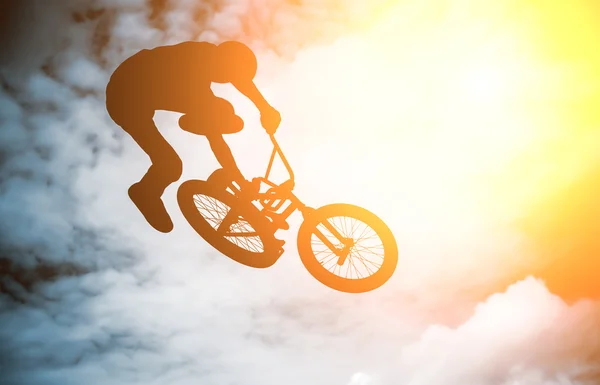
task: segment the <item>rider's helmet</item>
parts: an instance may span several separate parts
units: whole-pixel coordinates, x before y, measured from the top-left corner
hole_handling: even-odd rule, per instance
[[[257,58],[251,49],[246,45],[240,42],[234,41],[226,41],[219,44],[218,48],[221,65],[231,70],[233,76],[245,79],[252,79],[255,77],[257,70]]]

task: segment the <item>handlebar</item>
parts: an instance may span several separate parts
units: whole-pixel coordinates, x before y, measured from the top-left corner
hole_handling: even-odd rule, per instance
[[[269,136],[273,145],[273,150],[269,162],[266,173],[264,178],[268,180],[268,177],[271,171],[273,165],[274,159],[276,154],[278,154],[284,165],[289,175],[290,179],[286,183],[293,185],[294,181],[294,173],[278,143],[274,136],[274,134],[270,134]]]

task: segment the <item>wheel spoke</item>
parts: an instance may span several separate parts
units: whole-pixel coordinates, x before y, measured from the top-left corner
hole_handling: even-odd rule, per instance
[[[383,248],[377,250],[382,251],[380,252],[372,251],[373,247],[367,247],[360,245],[355,245],[354,247],[357,252],[366,253],[383,258],[383,253],[381,253],[383,250]]]
[[[365,225],[364,228],[360,234],[356,237],[355,242],[357,242],[361,240],[365,234],[366,231],[370,231],[371,230],[369,226]],[[354,237],[353,238],[354,240]]]
[[[349,216],[334,216],[325,219],[317,225],[315,231],[320,231],[335,247],[342,247],[342,242],[325,227],[326,220],[344,238],[351,238],[354,242],[342,266],[337,263],[339,257],[335,254],[335,250],[331,250],[313,233],[311,237],[311,246],[315,257],[324,268],[336,275],[349,280],[364,279],[376,273],[382,267],[385,249],[383,243],[377,232],[366,223],[357,218]]]
[[[344,237],[346,237],[348,233],[346,226],[346,217],[341,217],[340,220],[341,227],[342,231],[340,231],[340,234]]]
[[[351,254],[350,256],[349,254],[349,258],[350,264],[355,270],[358,278],[363,278],[360,273],[358,269],[355,265],[354,263],[354,259]]]
[[[351,218],[352,220],[352,228],[350,237],[354,238],[355,229],[359,227],[360,225],[360,224],[355,218]]]
[[[365,262],[364,258],[359,257],[361,256],[356,256],[356,257],[352,259],[358,259],[360,262],[371,275],[377,271],[372,271],[365,263]],[[381,266],[377,266],[378,268]]]
[[[343,236],[345,235],[346,231],[345,232],[343,223],[339,217],[336,217],[340,223],[339,226],[335,224],[334,220],[330,221],[335,229],[336,230]],[[336,239],[338,238],[334,236],[335,240]],[[338,241],[339,243],[339,240]]]
[[[264,251],[264,247],[259,233],[243,218],[235,216],[234,220],[230,220],[228,216],[235,215],[231,212],[231,208],[223,202],[211,196],[201,194],[197,194],[192,197],[197,209],[203,217],[215,231],[221,233],[223,238],[243,249],[254,252],[259,253]],[[220,228],[224,226],[228,228]]]
[[[229,211],[226,205],[224,209],[215,198],[204,196],[204,197],[208,198],[208,202],[202,201],[197,194],[194,198],[194,201],[198,210],[203,214],[208,214],[209,218],[204,217],[210,225],[214,228],[218,227],[225,217]],[[218,217],[214,215],[215,211],[218,214],[224,214],[221,216],[219,215]],[[202,207],[197,207],[200,205]]]
[[[335,254],[331,253],[328,256],[318,261],[323,265],[324,265],[332,261],[333,260],[335,260],[337,256]]]
[[[368,239],[379,238],[379,237],[375,232],[375,231],[368,226],[365,226],[365,230],[357,237],[357,242],[361,240]],[[373,233],[372,234],[372,235],[369,234]]]

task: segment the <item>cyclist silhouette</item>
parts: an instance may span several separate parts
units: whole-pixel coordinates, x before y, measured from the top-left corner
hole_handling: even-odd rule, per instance
[[[243,120],[235,114],[233,106],[227,101],[214,95],[211,89],[211,83],[230,83],[253,102],[260,112],[262,125],[269,134],[275,133],[281,119],[279,112],[268,103],[253,82],[257,69],[257,60],[252,50],[243,43],[228,40],[218,45],[205,42],[187,42],[140,51],[127,59],[114,71],[106,88],[106,107],[111,118],[128,133],[147,154],[153,163],[141,180],[130,187],[127,194],[153,228],[162,232],[171,232],[173,224],[161,198],[166,188],[179,179],[182,173],[182,161],[172,147],[161,135],[154,123],[153,117],[156,110],[166,110],[185,114],[179,120],[180,128],[192,133],[206,136],[216,158],[226,172],[242,185],[247,186],[250,182],[246,181],[239,169],[223,135],[240,132],[244,125]]]

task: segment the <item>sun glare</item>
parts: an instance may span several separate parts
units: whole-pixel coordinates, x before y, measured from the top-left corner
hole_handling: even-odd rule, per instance
[[[464,75],[462,81],[464,85],[464,90],[467,97],[475,103],[478,101],[483,101],[484,103],[491,104],[498,103],[498,99],[502,97],[505,89],[509,87],[507,83],[511,80],[502,72],[494,68],[481,67],[483,68],[476,68]]]
[[[600,84],[596,71],[600,55],[589,50],[594,30],[583,16],[586,6],[577,3],[547,2],[544,6],[513,1],[494,3],[496,7],[487,7],[478,2],[451,2],[441,11],[438,3],[399,2],[374,18],[371,27],[347,35],[329,46],[311,48],[299,53],[289,68],[290,78],[277,78],[281,94],[273,97],[289,100],[283,108],[286,130],[306,132],[297,142],[319,138],[320,143],[309,142],[297,148],[311,148],[310,157],[299,156],[306,171],[298,173],[299,178],[306,174],[312,189],[318,193],[314,200],[342,199],[363,202],[373,210],[387,212],[397,229],[427,229],[420,236],[450,238],[448,231],[461,231],[460,220],[466,229],[482,223],[508,222],[527,215],[529,209],[578,178],[595,158],[600,140],[594,125],[600,123],[597,107]],[[323,183],[346,187],[342,196],[327,193]],[[480,263],[481,256],[473,252],[472,263]],[[498,258],[506,258],[507,251],[500,250]],[[294,89],[294,96],[286,93],[285,89]],[[440,264],[435,258],[426,263]]]

